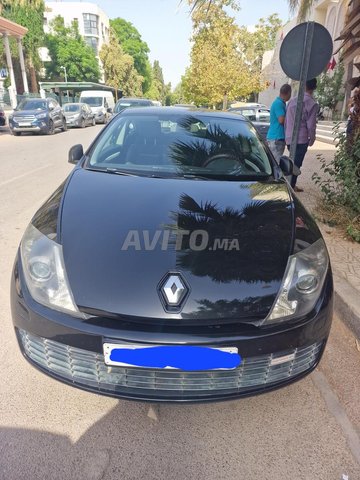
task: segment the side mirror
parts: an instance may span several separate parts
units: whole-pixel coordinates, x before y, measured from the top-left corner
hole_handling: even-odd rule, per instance
[[[292,160],[287,156],[283,156],[280,158],[280,162],[279,164],[280,168],[285,176],[289,176],[294,174],[294,164]]]
[[[107,112],[111,114],[113,112],[112,108],[108,107],[110,108],[107,108]]]
[[[81,144],[77,144],[70,148],[68,156],[68,162],[75,165],[80,161],[84,154],[83,147]]]

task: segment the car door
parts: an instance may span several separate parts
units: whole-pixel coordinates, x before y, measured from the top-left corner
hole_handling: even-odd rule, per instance
[[[82,111],[85,121],[85,123],[89,125],[90,124],[92,123],[92,119],[91,116],[92,113],[90,109],[87,105],[84,104],[82,107]]]
[[[50,118],[51,118],[56,128],[57,127],[62,123],[61,113],[61,109],[58,103],[54,100],[50,100],[48,104],[50,114]]]

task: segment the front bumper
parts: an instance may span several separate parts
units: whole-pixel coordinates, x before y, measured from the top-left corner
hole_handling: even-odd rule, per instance
[[[106,120],[106,113],[102,112],[97,112],[95,115],[95,119],[96,123],[104,123]]]
[[[137,400],[157,402],[201,402],[231,399],[266,392],[296,381],[312,371],[320,361],[330,330],[332,314],[332,280],[329,274],[317,311],[312,317],[293,325],[288,324],[266,329],[236,325],[232,328],[216,329],[209,327],[195,329],[148,326],[101,318],[78,319],[42,306],[32,300],[22,279],[21,266],[15,264],[11,299],[13,320],[20,347],[26,359],[43,372],[61,381],[86,390],[107,395]],[[233,370],[190,372],[172,370],[108,367],[104,364],[103,347],[104,342],[164,345],[177,345],[181,344],[220,347],[237,347],[243,360],[240,366]]]
[[[44,120],[36,120],[25,126],[20,126],[17,122],[13,121],[14,120],[9,121],[9,126],[12,131],[17,132],[43,132],[47,131],[48,127],[48,123],[47,123],[46,119]]]
[[[71,118],[67,118],[66,116],[66,123],[68,127],[79,127],[81,122],[81,119],[77,118],[73,119]]]

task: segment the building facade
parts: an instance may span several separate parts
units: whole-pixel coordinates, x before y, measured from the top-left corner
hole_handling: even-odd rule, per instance
[[[44,21],[44,30],[46,34],[51,31],[51,23],[57,15],[64,18],[64,22],[66,26],[70,26],[73,21],[77,21],[79,28],[79,32],[83,37],[85,41],[94,51],[99,61],[100,67],[102,66],[99,57],[99,53],[103,44],[109,42],[109,18],[96,4],[88,2],[65,2],[58,1],[54,2],[46,2],[45,6]],[[42,54],[45,56],[46,52]]]
[[[334,44],[334,53],[333,60],[338,64],[342,54],[340,49],[341,45],[341,41],[337,40],[344,28],[349,1],[347,0],[314,0],[314,4],[309,12],[307,20],[317,22],[325,26],[331,34]],[[259,102],[270,105],[278,94],[280,86],[285,83],[290,83],[290,79],[283,72],[280,64],[279,55],[282,42],[288,32],[299,23],[296,18],[288,23],[278,32],[275,49],[265,53],[263,60],[263,67],[262,74],[264,82],[266,82],[267,88],[259,94]]]
[[[22,44],[22,39],[28,31],[28,29],[7,19],[0,17],[0,33],[4,45],[7,67],[8,68],[1,68],[0,83],[0,105],[5,103],[6,92],[3,86],[3,79],[9,76],[10,81],[10,85],[8,89],[9,95],[10,107],[15,108],[17,104],[17,92],[11,52],[9,40],[10,37],[16,38],[18,50],[24,93],[28,93],[29,90],[25,67],[25,63]]]

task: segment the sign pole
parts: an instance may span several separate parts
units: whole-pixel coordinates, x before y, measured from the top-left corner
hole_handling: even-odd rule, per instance
[[[294,125],[290,149],[290,157],[294,162],[300,128],[302,116],[306,82],[308,80],[308,76],[310,60],[312,50],[314,33],[315,22],[307,22],[306,32],[305,33],[304,44],[301,67],[300,74],[300,80],[297,102]]]

